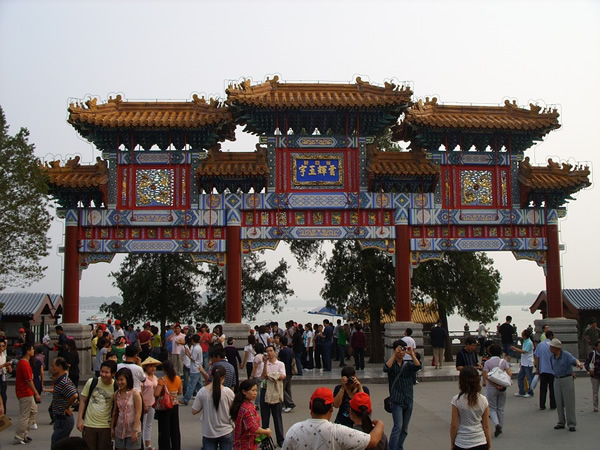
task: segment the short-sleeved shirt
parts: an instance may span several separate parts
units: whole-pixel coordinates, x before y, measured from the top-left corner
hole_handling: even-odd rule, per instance
[[[503,370],[507,370],[510,366],[506,360],[502,359],[497,356],[494,356],[485,362],[483,369],[484,372],[490,372],[493,368],[498,367]],[[492,391],[498,388],[494,385],[489,382],[486,386],[486,388]]]
[[[354,422],[350,419],[349,415],[350,411],[350,398],[348,394],[344,391],[342,403],[339,408],[335,419],[335,423],[341,424],[350,427],[354,427]],[[334,389],[333,394],[335,398],[342,387],[342,385],[337,385]],[[363,392],[370,396],[370,391],[367,386],[363,386]]]
[[[476,351],[468,352],[463,348],[457,353],[456,358],[456,367],[476,366],[478,363],[478,359]]]
[[[486,444],[486,439],[482,424],[482,417],[488,405],[488,401],[485,396],[478,394],[477,404],[473,406],[469,406],[467,396],[457,394],[451,399],[451,404],[458,409],[459,423],[456,437],[454,443],[457,446],[463,448],[472,448],[477,446]]]
[[[562,350],[558,358],[553,355],[551,360],[551,364],[553,372],[556,377],[565,377],[572,374],[573,370],[573,367],[576,362],[576,358],[571,354],[568,351]]]
[[[108,350],[106,347],[102,347],[104,348],[99,349],[95,358],[94,357],[93,367],[94,371],[98,372],[100,371],[102,362],[105,360],[105,355],[107,354]]]
[[[166,381],[166,386],[171,398],[173,405],[178,404],[178,394],[179,390],[182,386],[182,382],[180,377],[176,375],[173,381],[167,377],[163,377],[158,380],[158,385],[165,386]]]
[[[140,345],[143,345],[152,346],[152,342],[153,336],[151,332],[147,330],[142,330],[137,336],[137,340],[139,341]],[[146,343],[147,341],[147,344],[143,344]]]
[[[225,386],[221,386],[221,395],[218,410],[214,407],[213,396],[212,385],[201,388],[194,401],[192,408],[195,411],[203,412],[202,424],[203,436],[209,438],[216,438],[224,436],[234,431],[234,425],[229,414],[230,408],[235,395],[231,389]]]
[[[146,376],[146,379],[142,383],[142,395],[143,401],[145,406],[152,406],[155,401],[154,393],[156,388],[158,384],[158,379],[156,376],[150,377]]]
[[[245,400],[240,407],[235,423],[233,448],[236,450],[254,450],[258,449],[258,445],[255,441],[256,435],[256,431],[261,427],[261,421],[253,403]]]
[[[414,349],[416,348],[416,344],[413,338],[409,336],[403,336],[402,339],[406,344],[407,347],[410,347]],[[406,361],[412,361],[412,357],[407,351],[403,359]]]
[[[87,407],[84,422],[84,426],[92,428],[110,428],[111,422],[114,393],[114,380],[111,380],[110,384],[106,385],[100,378],[98,382],[92,393],[90,393],[90,389],[93,378],[90,378],[86,383],[81,394],[87,398]]]
[[[323,333],[325,336],[325,343],[331,343],[333,340],[333,329],[331,326],[327,326],[323,328]]]
[[[224,360],[219,361],[214,363],[213,367],[221,366],[225,369],[226,373],[224,385],[229,388],[233,388],[235,384],[235,370],[233,366],[228,361]]]
[[[253,362],[256,366],[256,370],[254,374],[255,377],[258,378],[262,377],[263,370],[264,366],[264,361],[263,356],[264,356],[261,352],[260,354],[256,354],[254,357]]]
[[[52,411],[55,416],[64,416],[68,400],[73,396],[77,394],[77,389],[69,378],[67,373],[63,373],[54,383],[53,390]]]
[[[309,419],[294,424],[288,431],[281,450],[302,450],[306,449],[313,450],[323,449],[340,450],[362,450],[366,448],[370,441],[370,435],[363,432],[343,425],[332,423],[324,419]]]
[[[524,339],[522,346],[522,350],[527,352],[521,355],[521,366],[530,367],[534,366],[533,345],[531,339]]]
[[[413,401],[413,374],[419,370],[420,370],[420,366],[416,366],[412,361],[403,361],[400,366],[396,360],[394,360],[391,368],[384,363],[382,370],[388,374],[388,380],[391,402],[404,406],[412,405]]]
[[[513,342],[513,335],[514,329],[512,325],[506,322],[505,323],[501,325],[498,329],[498,333],[499,332],[501,336],[501,340],[503,344],[512,344]]]
[[[590,327],[584,331],[584,337],[587,337],[590,341],[590,345],[595,346],[597,341],[600,339],[600,328],[596,327]]]
[[[172,352],[173,345],[173,341],[169,339],[170,337],[174,332],[173,330],[168,330],[165,335],[166,347],[168,353]]]
[[[24,359],[19,359],[16,370],[16,380],[15,384],[16,388],[16,395],[18,399],[28,397],[34,396],[33,390],[28,386],[27,381],[33,381],[33,373],[32,368],[28,360]]]
[[[553,374],[553,369],[551,363],[551,358],[553,358],[552,352],[550,351],[549,344],[550,340],[547,339],[538,345],[534,353],[538,360],[538,368],[540,374],[544,373],[548,373]]]
[[[182,333],[178,334],[174,334],[169,337],[170,342],[171,340],[172,346],[171,353],[175,355],[183,354],[184,352],[184,345],[177,342],[179,340],[185,339],[185,335]]]

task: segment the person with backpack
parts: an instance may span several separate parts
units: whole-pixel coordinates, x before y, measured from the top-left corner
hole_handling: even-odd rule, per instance
[[[81,393],[79,413],[77,423],[77,429],[82,432],[82,437],[91,450],[108,450],[112,449],[111,428],[110,430],[114,395],[115,390],[114,377],[117,370],[117,363],[111,360],[108,360],[101,363],[100,370],[100,376],[90,378],[86,383]]]

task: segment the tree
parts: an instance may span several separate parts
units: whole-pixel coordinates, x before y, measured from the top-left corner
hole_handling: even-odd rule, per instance
[[[432,260],[424,262],[413,272],[412,285],[413,301],[422,302],[430,300],[435,303],[444,327],[448,329],[447,316],[457,313],[468,320],[487,322],[493,321],[500,305],[498,301],[498,294],[501,278],[500,273],[493,268],[493,260],[484,253],[458,252],[446,252],[441,260]],[[449,338],[446,347],[446,361],[452,361]]]
[[[359,242],[354,240],[336,242],[331,257],[322,265],[326,281],[321,293],[326,302],[327,306],[335,307],[338,312],[368,312],[372,339],[370,362],[383,362],[382,329],[381,318],[385,315],[391,313],[394,307],[394,270],[391,259],[378,250],[372,249],[361,249]]]
[[[120,319],[126,322],[136,322],[147,320],[159,322],[163,331],[167,322],[174,322],[185,321],[193,316],[198,309],[200,296],[198,289],[200,271],[190,255],[182,253],[149,253],[145,254],[129,254],[121,266],[119,272],[114,272],[110,275],[115,278],[114,286],[120,289],[123,300],[122,304],[116,303],[102,305],[100,310]]]
[[[243,318],[252,321],[261,309],[268,306],[276,313],[281,312],[289,296],[293,295],[294,291],[290,289],[287,274],[289,267],[287,263],[282,259],[273,271],[268,271],[265,262],[259,258],[263,251],[244,254],[242,272],[242,310]],[[206,287],[206,301],[201,305],[196,313],[196,318],[209,322],[222,322],[225,318],[225,310],[226,288],[225,278],[222,270],[216,266],[212,265],[207,270],[200,272]]]
[[[51,220],[48,207],[47,193],[48,189],[46,180],[42,173],[39,159],[34,154],[34,145],[28,143],[29,131],[23,127],[14,137],[8,134],[8,127],[4,113],[0,106],[0,291],[8,286],[23,287],[41,279],[45,268],[39,263],[43,257],[47,256],[50,240],[47,234]]]

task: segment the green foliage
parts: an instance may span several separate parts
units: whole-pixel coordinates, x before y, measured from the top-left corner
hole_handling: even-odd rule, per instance
[[[326,255],[322,248],[323,241],[319,240],[292,240],[287,242],[292,253],[295,257],[299,267],[302,270],[307,270],[312,272],[316,272],[317,267],[325,261]]]
[[[245,319],[253,321],[260,310],[265,307],[271,308],[274,314],[281,312],[289,296],[293,295],[294,291],[290,289],[287,274],[289,267],[285,260],[280,260],[278,266],[272,271],[267,270],[266,263],[259,258],[263,251],[244,255],[242,265],[242,314]],[[223,270],[211,264],[206,271],[200,271],[206,287],[206,301],[198,309],[195,316],[198,320],[202,320],[211,323],[220,322],[225,319],[226,286]]]
[[[192,317],[198,309],[200,296],[198,292],[199,277],[200,273],[196,264],[189,255],[180,253],[166,254],[146,253],[148,254],[129,254],[120,267],[120,271],[111,273],[116,281],[112,284],[121,291],[123,303],[102,304],[100,310],[126,322],[139,322],[145,320],[159,322],[162,330],[167,322],[183,322]]]
[[[23,287],[41,279],[45,268],[40,265],[41,258],[47,256],[50,240],[47,234],[51,221],[51,217],[48,211],[47,182],[41,171],[39,159],[34,155],[34,145],[28,143],[29,131],[23,128],[14,136],[8,135],[8,127],[3,110],[0,107],[0,291],[8,286]]]
[[[497,320],[495,315],[499,307],[498,294],[501,278],[500,273],[493,268],[493,260],[487,257],[485,253],[457,252],[447,252],[441,260],[433,260],[422,263],[413,273],[412,283],[413,287],[413,301],[426,301],[430,299],[437,304],[440,316],[445,319],[447,315],[457,314],[469,320],[487,323]]]
[[[381,320],[383,315],[391,313],[394,307],[395,290],[394,285],[394,270],[391,259],[381,252],[374,249],[361,249],[359,242],[354,240],[336,242],[331,256],[323,265],[326,281],[321,293],[328,307],[335,307],[339,313],[353,313],[359,318],[369,320],[372,334],[371,362],[383,362],[383,348],[380,344],[382,337],[382,331]]]

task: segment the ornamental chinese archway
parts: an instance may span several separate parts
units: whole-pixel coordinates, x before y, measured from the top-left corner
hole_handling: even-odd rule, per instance
[[[82,270],[92,263],[110,261],[115,253],[146,252],[188,252],[198,261],[225,266],[227,284],[226,323],[241,323],[241,254],[275,246],[283,239],[359,239],[364,247],[378,248],[396,259],[396,320],[411,320],[411,270],[424,260],[440,257],[446,251],[512,251],[516,258],[535,260],[546,272],[549,317],[562,317],[558,220],[566,215],[565,203],[578,191],[590,185],[588,168],[549,161],[547,167],[533,166],[524,152],[559,125],[557,111],[532,105],[525,109],[507,101],[503,106],[464,106],[439,104],[435,98],[415,101],[410,87],[386,83],[380,87],[359,79],[353,84],[282,83],[276,78],[255,85],[248,81],[227,88],[225,101],[195,97],[187,102],[126,102],[119,96],[100,104],[96,98],[69,106],[68,122],[101,152],[95,165],[81,165],[77,157],[62,165],[58,160],[46,165],[51,191],[65,220],[64,322],[78,323],[79,281]],[[222,141],[232,140],[237,126],[258,137],[256,148],[247,152],[222,152],[219,146]],[[410,142],[409,151],[387,152],[376,148],[374,136],[390,128],[394,139]]]

